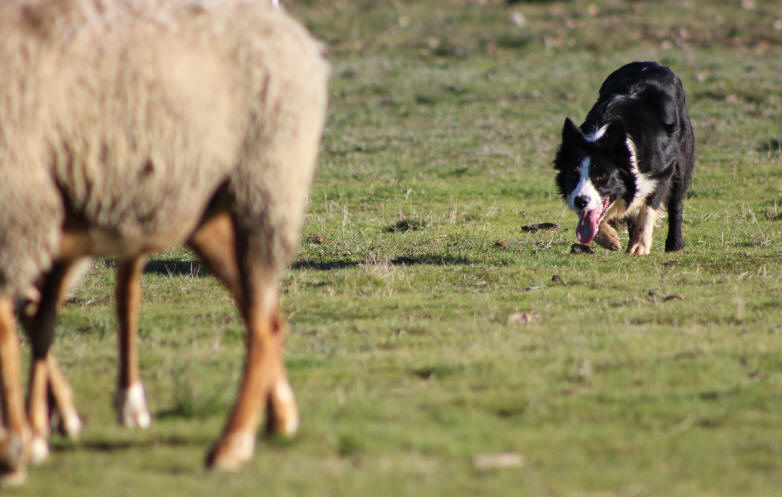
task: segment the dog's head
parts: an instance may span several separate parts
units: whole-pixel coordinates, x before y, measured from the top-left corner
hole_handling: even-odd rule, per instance
[[[562,132],[562,143],[556,156],[554,164],[557,171],[556,181],[563,199],[570,208],[578,213],[579,217],[576,233],[580,243],[590,243],[597,233],[599,225],[615,201],[632,198],[634,185],[632,174],[636,158],[633,143],[629,139],[623,123],[619,120],[615,120],[587,135],[567,117]]]

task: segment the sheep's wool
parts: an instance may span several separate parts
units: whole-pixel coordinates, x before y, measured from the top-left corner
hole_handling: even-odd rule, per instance
[[[217,192],[223,196],[255,254],[273,275],[280,274],[296,246],[325,116],[327,67],[318,44],[293,19],[264,2],[231,0],[212,1],[84,0],[10,1],[0,2],[0,216],[0,294],[18,294],[50,267],[58,252],[65,220],[75,219],[92,232],[138,250],[184,244]],[[103,255],[115,255],[109,247]]]

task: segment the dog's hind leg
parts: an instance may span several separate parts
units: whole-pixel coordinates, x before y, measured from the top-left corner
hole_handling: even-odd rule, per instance
[[[151,416],[147,407],[143,384],[140,377],[138,347],[138,315],[141,302],[141,289],[140,278],[146,259],[143,255],[131,259],[120,261],[117,271],[116,298],[117,313],[119,325],[119,354],[120,364],[117,387],[114,403],[119,424],[128,428],[147,428],[151,422]]]
[[[653,233],[659,214],[658,210],[648,205],[645,205],[641,207],[632,232],[631,231],[630,243],[628,247],[627,252],[631,254],[642,255],[649,255],[653,240]]]

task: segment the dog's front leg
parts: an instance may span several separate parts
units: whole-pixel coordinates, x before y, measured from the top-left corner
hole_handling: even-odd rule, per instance
[[[650,206],[644,205],[639,212],[634,228],[631,233],[630,242],[627,252],[631,254],[642,255],[649,255],[653,240],[653,233],[659,214],[657,210]]]

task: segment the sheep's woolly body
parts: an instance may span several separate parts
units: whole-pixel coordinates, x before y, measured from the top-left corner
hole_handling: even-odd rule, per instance
[[[320,48],[298,24],[264,2],[231,0],[209,2],[109,0],[49,0],[0,2],[0,196],[0,294],[19,293],[50,266],[58,251],[64,221],[80,222],[94,238],[113,242],[96,244],[94,255],[122,255],[180,244],[186,240],[217,193],[230,199],[229,206],[243,229],[252,233],[250,243],[274,276],[286,264],[296,244],[325,113],[327,67],[320,55]]]

